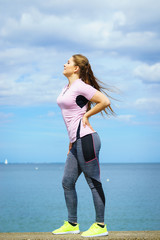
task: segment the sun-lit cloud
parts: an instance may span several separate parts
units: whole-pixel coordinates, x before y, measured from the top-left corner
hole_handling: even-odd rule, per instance
[[[136,100],[134,104],[134,108],[135,107],[140,110],[144,112],[145,111],[146,111],[152,114],[160,113],[160,98],[156,98],[152,97],[154,98],[141,98]]]
[[[135,115],[131,115],[127,114],[129,115],[120,115],[118,116],[118,120],[124,121],[127,122],[133,121],[131,120],[135,118]]]
[[[78,48],[92,51],[96,49],[111,52],[115,51],[121,54],[136,58],[143,58],[143,55],[154,53],[155,56],[159,52],[160,46],[158,34],[155,22],[159,20],[159,13],[157,10],[158,6],[157,5],[153,7],[153,2],[149,1],[145,4],[137,1],[133,3],[130,1],[125,1],[121,4],[116,0],[112,4],[108,1],[95,1],[94,3],[90,1],[81,1],[81,3],[78,7],[78,12],[76,11],[77,5],[74,1],[63,1],[63,4],[58,4],[58,2],[50,2],[45,4],[41,1],[33,3],[29,1],[26,5],[21,3],[15,12],[10,10],[15,8],[13,6],[9,7],[10,15],[2,15],[4,18],[3,23],[0,28],[0,34],[2,45],[6,43],[24,46],[46,46],[44,47],[54,46],[65,51],[66,47],[70,49],[78,47]],[[94,14],[89,14],[85,9],[89,9]],[[141,12],[141,8],[143,5],[143,15]],[[72,11],[67,12],[72,6]],[[150,19],[150,25],[148,25],[148,19]],[[153,8],[154,12],[149,10]],[[56,6],[57,11],[54,10]]]
[[[73,53],[78,52],[82,53],[88,56],[92,63],[98,78],[106,83],[110,83],[116,86],[124,95],[125,100],[120,107],[125,108],[132,106],[136,108],[142,108],[142,102],[138,99],[147,99],[147,94],[151,100],[155,97],[155,88],[151,86],[152,83],[159,83],[160,69],[158,58],[160,46],[158,25],[160,18],[158,8],[160,2],[147,1],[146,5],[144,1],[126,1],[120,2],[117,0],[111,2],[107,1],[87,1],[82,0],[78,7],[79,11],[75,11],[77,7],[77,3],[72,0],[59,2],[55,1],[37,1],[31,2],[30,0],[25,3],[15,0],[15,4],[9,5],[7,0],[2,3],[2,10],[7,7],[7,11],[2,11],[0,18],[0,61],[1,65],[0,74],[0,105],[14,105],[19,106],[54,103],[58,94],[65,83],[62,73],[64,63]],[[88,6],[93,15],[87,12]],[[150,82],[150,89],[146,84]],[[159,85],[156,89],[158,92]]]
[[[12,49],[2,50],[0,57],[0,62],[2,62],[2,67],[0,71],[0,105],[33,105],[45,103],[51,103],[55,102],[58,94],[64,83],[58,79],[62,71],[63,67],[62,62],[59,63],[59,67],[55,64],[60,60],[56,57],[57,53],[53,48],[51,52],[43,48],[10,48]]]
[[[136,69],[134,71],[135,76],[140,78],[141,79],[145,82],[148,83],[160,83],[160,64],[158,61],[158,63],[151,65],[145,64],[145,63],[136,67]]]
[[[58,81],[57,79],[54,79],[50,76],[38,74],[33,74],[29,80],[20,82],[16,82],[16,79],[9,79],[7,86],[6,88],[6,84],[5,79],[4,80],[1,84],[0,96],[1,94],[0,103],[2,105],[14,105],[21,106],[30,105],[34,105],[46,103],[53,103],[55,102],[59,92],[57,91]]]
[[[35,146],[34,151],[41,152],[36,143],[38,139],[36,133],[42,136],[44,149],[48,147],[48,138],[44,139],[44,131],[47,136],[54,136],[51,140],[51,153],[54,149],[54,144],[58,140],[61,146],[61,136],[68,141],[62,119],[60,110],[56,104],[56,98],[68,80],[62,75],[64,63],[75,53],[81,53],[89,58],[95,76],[100,80],[116,91],[107,92],[116,100],[111,99],[113,109],[117,114],[117,118],[112,118],[107,122],[100,123],[100,114],[93,117],[105,141],[112,138],[111,149],[115,143],[115,139],[119,138],[120,143],[125,136],[124,144],[129,144],[128,136],[136,136],[135,148],[141,144],[142,139],[146,142],[155,137],[155,132],[152,127],[158,131],[160,112],[160,100],[159,96],[160,88],[160,45],[159,34],[160,16],[159,12],[160,0],[137,0],[133,1],[129,0],[94,0],[77,2],[73,0],[65,0],[57,1],[49,0],[45,1],[41,0],[28,1],[14,0],[12,4],[10,0],[0,1],[0,98],[0,123],[7,123],[7,130],[1,127],[0,140],[5,148],[5,154],[14,155],[16,145],[18,154],[23,156],[25,150],[19,148],[22,138],[22,145],[26,147],[28,143]],[[34,144],[28,133],[34,136]],[[148,154],[152,157],[153,153],[149,150]],[[33,153],[31,148],[31,158],[33,158]],[[155,143],[159,141],[157,136]],[[0,148],[0,155],[3,153]],[[23,139],[28,136],[28,140]]]

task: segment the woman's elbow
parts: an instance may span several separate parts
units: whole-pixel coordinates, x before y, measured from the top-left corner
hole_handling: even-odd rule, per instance
[[[109,99],[106,99],[103,103],[104,108],[107,108],[111,103]]]

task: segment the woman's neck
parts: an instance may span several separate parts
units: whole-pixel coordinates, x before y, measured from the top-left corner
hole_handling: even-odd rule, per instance
[[[67,85],[71,86],[75,80],[76,81],[78,78],[79,80],[79,75],[77,74],[75,74],[69,77],[68,78],[69,84]]]

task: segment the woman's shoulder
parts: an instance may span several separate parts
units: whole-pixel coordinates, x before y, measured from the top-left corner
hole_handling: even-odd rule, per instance
[[[93,96],[97,90],[98,89],[96,89],[90,85],[86,83],[80,79],[77,83],[76,86],[76,90],[74,90],[78,93],[77,94],[85,96],[86,98],[90,100]]]
[[[85,83],[82,79],[78,79],[77,84],[77,86],[86,87],[87,86],[91,86],[89,84]]]

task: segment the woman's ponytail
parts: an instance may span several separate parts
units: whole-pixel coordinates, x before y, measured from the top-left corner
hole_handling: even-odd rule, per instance
[[[96,89],[104,93],[104,94],[108,96],[106,97],[113,98],[107,94],[106,91],[110,91],[109,88],[107,88],[103,87],[104,83],[100,81],[95,77],[90,64],[87,58],[84,56],[80,54],[76,54],[72,56],[74,60],[75,65],[80,67],[80,79],[86,83],[92,86]],[[107,115],[115,115],[115,113],[110,105],[108,107],[103,110]],[[88,110],[92,109],[91,108],[91,105],[93,105],[95,104],[90,101],[89,100],[88,106]],[[102,115],[104,114],[101,111]]]

